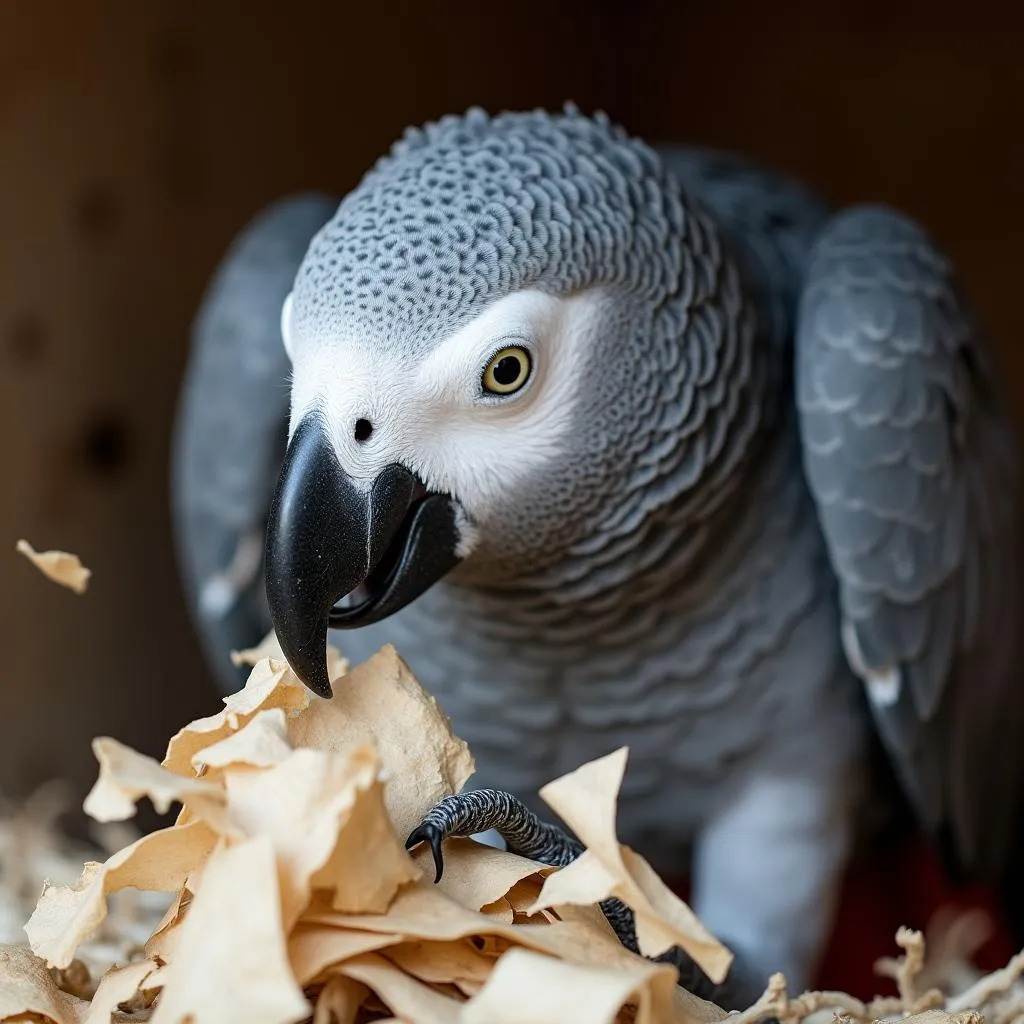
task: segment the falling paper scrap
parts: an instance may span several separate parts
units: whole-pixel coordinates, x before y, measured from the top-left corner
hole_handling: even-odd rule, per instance
[[[76,885],[46,885],[26,928],[31,949],[0,945],[0,1022],[30,1019],[65,1024],[105,1024],[120,1007],[120,1020],[151,1020],[156,1024],[278,1024],[396,1020],[413,1024],[617,1024],[718,1024],[726,1012],[679,989],[674,968],[635,955],[619,943],[596,903],[611,892],[634,907],[642,942],[651,950],[679,942],[713,974],[726,969],[730,955],[638,856],[615,838],[615,808],[627,754],[619,750],[550,784],[542,794],[587,844],[586,855],[561,872],[463,838],[450,841],[442,884],[431,882],[428,850],[407,854],[401,840],[440,797],[459,790],[474,772],[471,753],[390,646],[352,670],[332,651],[336,698],[312,698],[269,642],[247,655],[253,667],[245,688],[226,699],[222,712],[190,724],[173,736],[161,764],[107,737],[93,742],[101,770],[85,807],[98,822],[122,822],[145,796],[160,809],[182,805],[175,824],[138,839],[101,862],[87,862]],[[130,888],[166,893],[170,904],[135,957],[110,966],[96,984],[72,983],[84,941],[108,924],[109,897]],[[831,1005],[865,1024],[874,1012],[935,1010],[922,1024],[970,1023],[937,1010],[943,997],[907,991],[906,1001],[866,1006],[837,994],[789,998],[778,976],[757,1006],[736,1018],[742,1024],[772,1015],[789,1024]],[[1013,966],[978,997],[1004,998],[1020,970]],[[975,1004],[963,996],[944,1005],[962,1011]]]
[[[26,540],[22,539],[16,543],[16,550],[30,560],[42,573],[55,582],[72,590],[80,595],[86,591],[92,571],[84,566],[76,555],[56,550],[37,552]]]

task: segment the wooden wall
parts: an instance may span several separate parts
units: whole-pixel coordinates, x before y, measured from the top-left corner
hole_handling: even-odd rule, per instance
[[[233,233],[262,205],[295,188],[346,189],[405,126],[477,103],[493,109],[577,102],[586,109],[598,106],[652,140],[689,140],[745,149],[814,180],[836,200],[877,199],[898,203],[925,221],[956,256],[965,280],[1002,348],[1016,397],[1024,393],[1021,239],[1024,235],[1024,64],[1024,15],[998,16],[996,4],[936,5],[727,2],[566,2],[373,4],[191,0],[5,0],[0,10],[0,619],[0,790],[19,792],[56,773],[71,778],[82,792],[95,777],[88,739],[106,732],[155,752],[182,720],[211,711],[216,701],[183,612],[170,546],[166,490],[168,434],[192,316],[206,279]],[[45,583],[12,550],[18,536],[79,552],[96,573],[89,594],[81,599]]]

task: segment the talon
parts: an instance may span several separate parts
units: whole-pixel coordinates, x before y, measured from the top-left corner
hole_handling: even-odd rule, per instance
[[[444,836],[441,830],[429,823],[423,823],[415,828],[406,841],[405,845],[406,849],[410,850],[421,842],[429,842],[435,867],[435,884],[439,882],[443,873],[443,856],[442,847]]]

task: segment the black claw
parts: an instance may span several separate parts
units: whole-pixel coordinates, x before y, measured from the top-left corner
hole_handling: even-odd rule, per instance
[[[429,842],[435,867],[435,884],[439,882],[442,876],[444,868],[442,847],[444,836],[441,830],[429,823],[424,823],[416,827],[405,842],[406,849],[410,850],[421,842]]]

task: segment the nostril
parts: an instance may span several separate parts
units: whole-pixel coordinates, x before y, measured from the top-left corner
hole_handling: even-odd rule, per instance
[[[361,418],[356,421],[354,433],[355,440],[359,442],[366,441],[371,435],[373,431],[373,426],[368,420]]]

